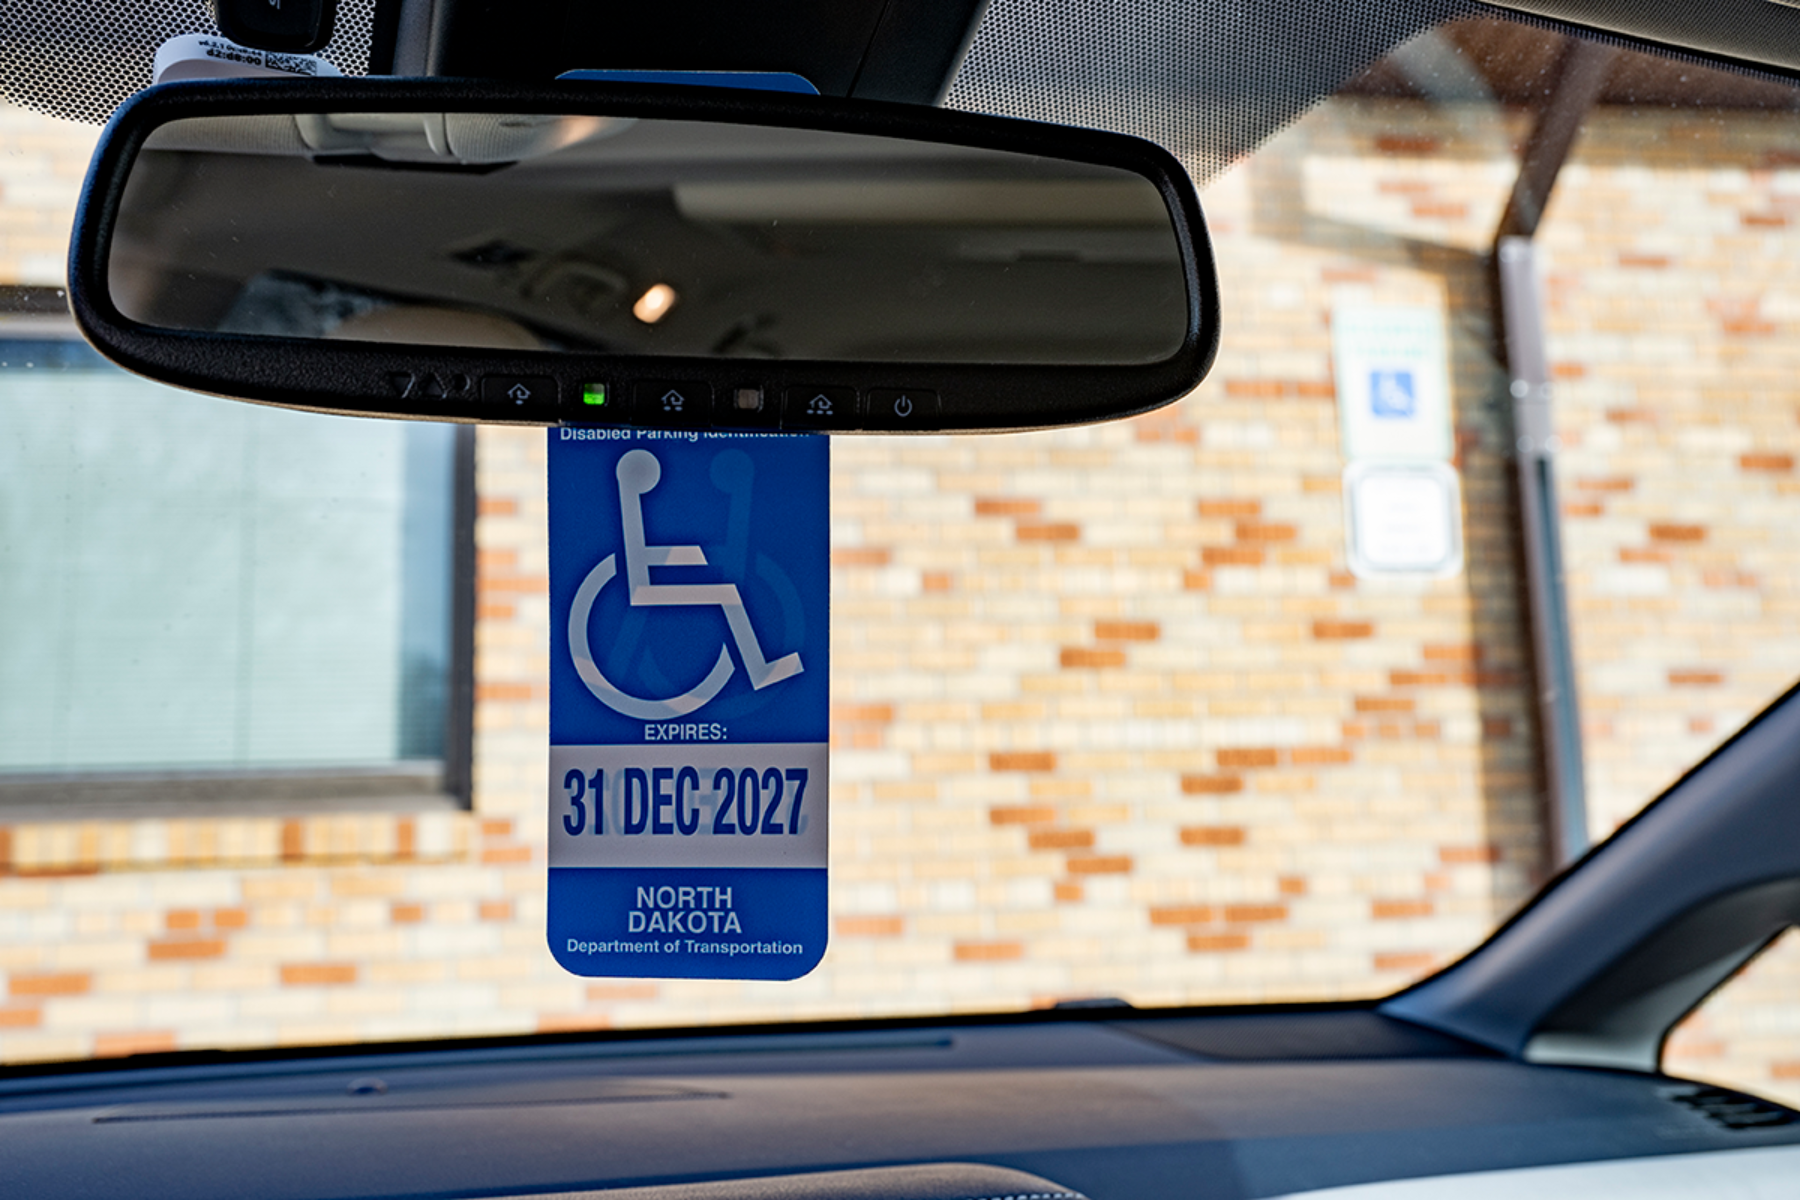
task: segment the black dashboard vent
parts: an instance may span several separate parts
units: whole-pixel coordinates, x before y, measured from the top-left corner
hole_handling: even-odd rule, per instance
[[[1663,1091],[1667,1098],[1699,1113],[1715,1123],[1734,1130],[1769,1128],[1788,1125],[1800,1121],[1800,1113],[1768,1100],[1719,1087],[1691,1085]]]

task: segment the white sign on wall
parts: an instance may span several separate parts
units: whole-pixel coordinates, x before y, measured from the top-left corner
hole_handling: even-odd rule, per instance
[[[1433,307],[1382,307],[1342,304],[1334,309],[1332,319],[1334,368],[1344,457],[1352,462],[1361,459],[1448,461],[1453,451],[1445,330],[1441,310]]]
[[[1463,562],[1458,472],[1443,462],[1362,462],[1351,462],[1345,473],[1346,525],[1351,570],[1360,577],[1370,578],[1403,575],[1449,576],[1461,570]]]

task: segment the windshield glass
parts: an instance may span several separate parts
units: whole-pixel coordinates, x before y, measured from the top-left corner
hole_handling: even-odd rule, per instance
[[[0,1059],[11,1062],[207,1047],[255,1047],[643,1026],[1005,1010],[1107,998],[1148,1005],[1369,998],[1419,978],[1477,943],[1590,839],[1602,838],[1791,683],[1800,666],[1795,269],[1800,160],[1793,86],[1518,25],[1468,19],[1417,35],[1239,162],[1194,164],[1218,258],[1227,331],[1216,369],[1194,395],[1144,418],[1074,431],[984,438],[837,438],[832,445],[832,946],[819,970],[794,984],[581,980],[562,973],[544,948],[548,625],[543,431],[388,425],[263,410],[175,392],[125,376],[78,345],[56,290],[75,190],[95,129],[1,108],[0,568]],[[1768,1036],[1793,1003],[1763,990],[1676,1047],[1689,1074],[1728,1061],[1743,1086],[1793,1094],[1800,1035]]]

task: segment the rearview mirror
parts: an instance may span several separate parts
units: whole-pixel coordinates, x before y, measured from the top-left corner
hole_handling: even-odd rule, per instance
[[[520,86],[441,80],[187,82],[149,90],[122,108],[101,143],[83,195],[71,257],[71,301],[84,334],[115,362],[159,380],[231,397],[340,413],[519,422],[887,432],[1027,428],[1091,422],[1151,409],[1191,390],[1209,367],[1217,340],[1216,280],[1198,202],[1181,166],[1163,150],[1134,138],[914,107],[715,89],[568,81]]]

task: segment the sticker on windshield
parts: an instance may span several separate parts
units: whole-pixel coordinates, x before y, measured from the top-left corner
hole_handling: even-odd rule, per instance
[[[566,427],[548,430],[551,641],[548,939],[557,962],[577,975],[778,980],[800,977],[821,961],[827,939],[828,533],[828,437]]]

